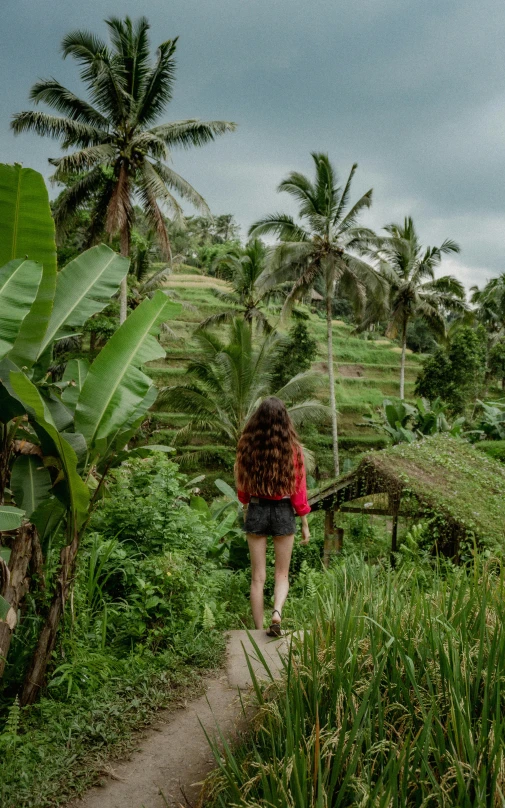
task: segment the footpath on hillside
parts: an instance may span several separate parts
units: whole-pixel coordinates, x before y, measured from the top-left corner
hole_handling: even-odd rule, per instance
[[[207,678],[205,695],[176,710],[161,712],[157,722],[139,737],[138,747],[127,760],[111,763],[108,774],[100,785],[91,789],[80,799],[74,800],[67,808],[189,808],[197,805],[203,780],[216,765],[205,735],[219,737],[219,731],[228,740],[233,739],[244,720],[239,692],[249,689],[252,683],[245,652],[258,678],[266,678],[267,674],[245,630],[229,631],[226,668]],[[251,631],[251,635],[265,659],[273,675],[279,675],[282,668],[281,654],[286,652],[289,639],[273,640],[263,631]]]

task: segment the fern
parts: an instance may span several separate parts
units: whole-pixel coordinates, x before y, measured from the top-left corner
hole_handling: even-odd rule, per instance
[[[21,710],[18,696],[17,696],[9,709],[4,730],[5,733],[13,737],[18,737],[21,715]]]
[[[208,604],[205,604],[204,609],[202,623],[204,630],[210,630],[214,628],[216,624],[215,617],[212,610]]]

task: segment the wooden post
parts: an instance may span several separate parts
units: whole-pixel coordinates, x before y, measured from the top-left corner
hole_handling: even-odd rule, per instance
[[[398,517],[400,502],[400,500],[396,498],[394,500],[390,495],[389,500],[391,506],[393,519],[392,522],[392,536],[391,551],[390,562],[392,567],[394,568],[396,563],[395,553],[397,552],[397,543],[398,521]]]
[[[341,552],[343,545],[343,540],[344,530],[339,527],[335,527],[334,522],[334,509],[325,511],[324,555],[323,553],[323,561],[325,566],[328,567],[332,556]]]

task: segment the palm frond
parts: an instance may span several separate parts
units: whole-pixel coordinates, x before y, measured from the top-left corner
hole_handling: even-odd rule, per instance
[[[60,158],[52,158],[48,161],[57,168],[51,178],[52,181],[57,181],[64,180],[69,174],[78,174],[91,168],[96,165],[112,165],[116,155],[115,147],[111,144],[104,144],[96,146],[91,146],[69,155],[66,155]]]
[[[147,125],[153,122],[161,113],[172,98],[175,78],[175,60],[174,56],[178,38],[162,43],[158,48],[156,64],[145,77],[143,94],[137,106],[136,117],[136,124]]]
[[[205,215],[211,215],[210,209],[204,198],[196,191],[192,185],[176,172],[172,169],[160,162],[155,162],[153,168],[169,189],[170,188],[175,191],[184,199],[190,202],[196,208]]]
[[[221,121],[201,121],[197,119],[190,119],[183,121],[173,122],[156,126],[149,130],[152,134],[159,138],[169,147],[175,147],[179,146],[185,148],[198,147],[214,141],[217,137],[236,130],[237,124],[233,122]]]
[[[56,228],[60,234],[64,231],[68,223],[70,222],[82,205],[86,204],[99,190],[103,184],[103,174],[100,166],[97,166],[78,179],[75,183],[64,190],[57,199],[53,212]]]
[[[96,127],[70,119],[51,115],[47,113],[32,111],[27,111],[14,114],[11,123],[11,127],[16,135],[25,132],[33,132],[42,136],[49,136],[62,141],[63,148],[78,147],[85,148],[102,144],[108,140],[108,133]]]
[[[358,163],[354,163],[351,168],[349,175],[341,195],[333,221],[334,226],[340,223],[344,212],[348,204],[352,182],[355,173],[358,167]]]
[[[303,228],[296,224],[291,216],[277,213],[267,216],[251,225],[248,232],[248,236],[258,237],[265,235],[275,235],[284,241],[288,241],[301,242],[310,240],[310,236]]]
[[[96,127],[104,132],[108,132],[109,124],[107,118],[86,101],[80,98],[57,81],[54,78],[38,81],[30,90],[30,99],[36,104],[43,102],[47,104],[57,111],[64,114],[70,119],[86,125]]]
[[[311,395],[327,381],[325,376],[317,371],[308,371],[298,374],[291,379],[280,389],[274,394],[284,401],[293,402]]]
[[[295,427],[299,429],[304,426],[313,424],[318,425],[329,424],[331,415],[329,407],[316,400],[310,400],[294,404],[287,409]]]

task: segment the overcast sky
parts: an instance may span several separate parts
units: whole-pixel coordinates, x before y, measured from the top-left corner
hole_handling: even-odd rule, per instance
[[[254,218],[289,207],[275,187],[289,170],[311,171],[310,151],[327,151],[344,178],[354,160],[360,164],[354,185],[355,197],[373,186],[375,202],[366,222],[376,228],[412,214],[424,243],[437,244],[449,236],[460,243],[462,251],[459,257],[445,261],[444,270],[456,274],[469,286],[505,271],[503,256],[505,191],[505,6],[502,0],[251,0],[80,0],[4,0],[2,15],[0,160],[34,167],[49,176],[48,157],[60,154],[57,142],[32,135],[13,136],[8,127],[12,113],[29,108],[28,91],[36,79],[53,76],[77,92],[81,86],[72,61],[63,61],[59,51],[62,36],[76,28],[89,28],[105,37],[103,19],[110,15],[148,16],[153,46],[178,35],[176,92],[163,120],[191,118],[236,120],[239,130],[200,150],[174,153],[174,166],[204,195],[215,213],[233,212],[245,232]]]

